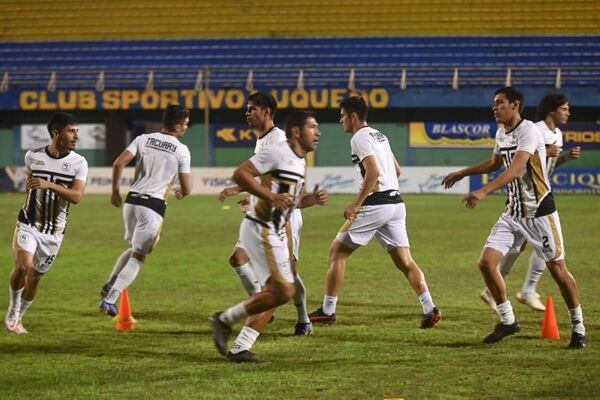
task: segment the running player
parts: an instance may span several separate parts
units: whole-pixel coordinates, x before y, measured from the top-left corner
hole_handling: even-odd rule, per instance
[[[341,122],[345,131],[352,134],[351,144],[352,160],[363,178],[360,190],[354,201],[344,209],[345,224],[340,229],[329,250],[329,266],[327,277],[326,293],[321,307],[309,315],[311,322],[331,324],[336,322],[336,304],[343,284],[347,259],[357,248],[368,244],[375,235],[390,256],[397,268],[403,272],[418,297],[422,306],[423,314],[420,327],[424,329],[432,327],[442,319],[442,314],[433,302],[423,273],[411,256],[405,222],[406,209],[399,191],[398,178],[400,174],[400,168],[391,150],[387,137],[367,124],[368,106],[361,96],[352,96],[341,102]]]
[[[151,252],[158,241],[166,209],[166,199],[177,176],[181,185],[174,188],[175,197],[180,200],[191,193],[190,154],[188,147],[180,142],[179,138],[184,135],[189,125],[189,110],[179,105],[169,105],[165,110],[163,116],[163,129],[159,132],[140,135],[122,152],[113,164],[112,189],[111,203],[116,207],[123,207],[123,217],[125,225],[125,238],[129,243],[130,247],[122,253],[117,260],[107,283],[103,285],[101,292],[102,299],[99,306],[101,312],[114,317],[118,312],[115,303],[124,289],[130,286],[135,279],[147,255]],[[135,176],[130,190],[123,205],[119,189],[123,168],[136,157]]]
[[[85,158],[74,152],[78,136],[79,125],[75,116],[65,113],[55,113],[48,122],[47,127],[52,141],[48,146],[28,151],[25,155],[25,166],[28,173],[27,186],[27,198],[19,214],[13,241],[13,252],[15,265],[10,275],[9,291],[10,295],[9,307],[4,322],[5,326],[9,331],[19,334],[28,333],[21,321],[36,295],[40,279],[49,271],[58,254],[67,224],[67,217],[70,204],[77,204],[82,198],[87,177],[88,166]]]
[[[504,165],[505,169],[499,176],[479,189],[468,194],[463,200],[468,208],[473,208],[489,194],[508,184],[508,198],[505,210],[492,229],[478,261],[478,266],[495,301],[500,319],[493,332],[483,339],[485,343],[495,343],[507,336],[519,332],[521,328],[515,317],[511,303],[507,298],[505,282],[497,267],[502,258],[510,248],[517,248],[527,241],[532,245],[539,256],[543,258],[558,286],[567,305],[572,324],[572,332],[569,348],[585,348],[585,329],[576,281],[567,269],[560,223],[547,175],[545,143],[542,134],[533,122],[521,118],[524,101],[522,93],[513,87],[505,87],[495,92],[493,111],[496,121],[503,126],[497,130],[495,148],[491,158],[475,165],[450,174],[443,179],[442,184],[447,188],[467,176],[492,172]]]

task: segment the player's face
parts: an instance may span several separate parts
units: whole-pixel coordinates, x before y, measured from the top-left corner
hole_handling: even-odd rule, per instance
[[[495,120],[499,123],[505,124],[509,122],[514,118],[515,114],[519,114],[519,103],[515,102],[511,103],[508,99],[505,94],[501,93],[494,97],[494,101],[493,110]]]
[[[190,120],[188,116],[183,122],[183,123],[176,125],[177,129],[176,129],[178,137],[183,136],[189,127]]]
[[[300,135],[299,142],[303,150],[307,152],[314,151],[317,147],[319,142],[320,134],[319,126],[315,118],[309,117],[302,128]]]
[[[247,109],[245,114],[247,122],[250,127],[255,129],[259,128],[264,125],[264,123],[268,117],[268,109],[263,107],[257,106],[250,102],[247,105]]]
[[[59,150],[75,150],[78,138],[79,124],[70,124],[65,127],[60,131],[58,133],[55,138],[56,142],[56,145]]]
[[[562,125],[567,123],[570,116],[570,110],[569,103],[565,103],[557,108],[557,109],[550,113],[555,125]]]
[[[340,121],[340,122],[343,126],[345,132],[352,133],[352,125],[351,114],[347,113],[345,109],[341,109],[340,116],[341,114]]]

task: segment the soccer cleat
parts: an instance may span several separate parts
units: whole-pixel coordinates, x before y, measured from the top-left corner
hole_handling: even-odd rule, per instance
[[[312,323],[335,324],[336,322],[336,314],[334,313],[330,315],[324,313],[322,307],[319,307],[318,309],[308,315],[310,320]]]
[[[545,306],[540,300],[540,295],[536,293],[526,293],[520,292],[515,295],[520,303],[527,305],[534,310],[539,311],[545,311]]]
[[[17,333],[15,329],[16,326],[19,322],[19,315],[18,311],[13,309],[9,309],[5,315],[4,324],[7,330],[11,332]]]
[[[312,323],[300,323],[300,322],[295,325],[295,329],[294,334],[296,336],[309,336],[312,332],[313,330]]]
[[[582,349],[586,347],[586,340],[585,335],[580,334],[576,332],[572,332],[571,338],[570,342],[568,346],[569,349]]]
[[[14,326],[12,332],[13,332],[17,334],[27,334],[29,333],[27,329],[22,325],[22,320],[21,322],[20,318]]]
[[[223,312],[215,312],[210,319],[213,329],[213,337],[214,343],[218,350],[223,356],[227,355],[227,342],[229,337],[232,333],[231,327],[226,324],[219,319],[219,317]]]
[[[118,310],[115,304],[108,303],[107,301],[103,300],[102,300],[99,305],[100,312],[107,315],[114,317],[118,314]]]
[[[439,322],[442,318],[442,314],[440,310],[436,307],[434,307],[432,311],[428,313],[423,315],[421,322],[420,328],[423,329],[427,329],[432,327]]]
[[[103,300],[108,294],[112,288],[112,285],[109,281],[102,286],[100,293],[100,297],[101,296]]]
[[[489,308],[495,312],[497,312],[497,305],[493,297],[487,288],[480,293],[480,298]]]
[[[494,331],[484,339],[484,343],[494,343],[498,342],[507,336],[515,334],[521,330],[520,324],[516,321],[512,324],[504,324],[500,323],[496,325]]]
[[[226,356],[226,360],[237,363],[259,363],[260,359],[252,352],[248,350],[245,350],[238,353],[227,352]]]

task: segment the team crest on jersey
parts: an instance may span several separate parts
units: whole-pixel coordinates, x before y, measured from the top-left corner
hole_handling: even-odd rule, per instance
[[[62,165],[62,171],[65,172],[69,172],[71,168],[71,164],[64,162]]]
[[[22,243],[26,243],[28,239],[28,236],[24,234],[20,235],[20,237],[19,242]]]

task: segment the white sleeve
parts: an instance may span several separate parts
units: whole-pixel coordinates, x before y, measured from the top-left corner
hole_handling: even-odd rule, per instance
[[[182,151],[179,158],[178,159],[178,172],[181,173],[190,173],[191,157],[189,149],[187,146],[183,146]]]
[[[86,159],[82,157],[82,160],[80,164],[79,168],[77,168],[76,173],[74,179],[80,180],[86,183],[88,171],[88,164]]]
[[[516,151],[524,151],[529,153],[534,154],[539,144],[540,136],[539,130],[534,126],[532,126],[527,129],[523,130],[522,134],[518,135],[517,140],[517,147]]]
[[[373,147],[368,135],[358,135],[360,136],[355,136],[351,142],[352,152],[357,155],[360,161],[361,161],[365,158],[370,155],[375,154]]]
[[[264,149],[260,151],[253,156],[249,160],[254,166],[256,168],[260,175],[262,175],[274,169],[278,159],[281,157],[278,147],[269,147],[271,148]]]
[[[500,147],[498,141],[498,137],[501,131],[500,129],[497,129],[496,134],[496,139],[493,151],[493,154],[498,155],[500,156],[501,154]]]
[[[134,139],[126,149],[126,150],[130,152],[134,155],[136,155],[138,151],[138,148],[139,142],[143,135],[140,135]]]
[[[24,159],[24,163],[25,167],[28,172],[31,172],[31,151],[27,151],[25,154]]]

